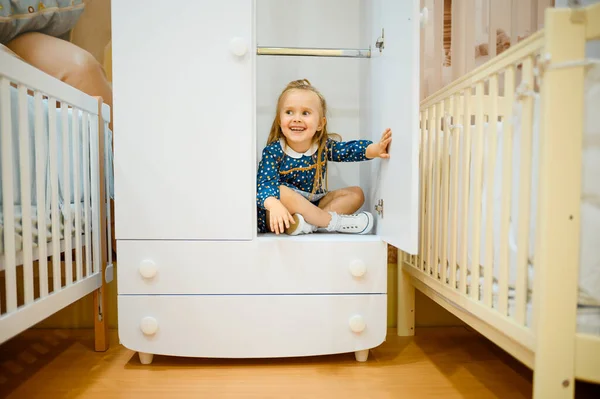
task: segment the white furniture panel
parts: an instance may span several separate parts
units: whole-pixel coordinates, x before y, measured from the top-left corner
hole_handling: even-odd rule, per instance
[[[251,239],[255,231],[254,168],[254,68],[253,1],[231,0],[225,2],[191,2],[184,7],[171,8],[165,13],[165,2],[156,0],[116,1],[112,6],[115,147],[116,239]]]
[[[119,249],[118,288],[119,294],[233,294],[330,293],[387,293],[387,249],[385,244],[375,236],[363,236],[315,234],[308,236],[284,237],[267,237],[245,242],[133,241],[121,242]]]
[[[388,127],[392,129],[393,135],[389,160],[375,160],[372,179],[377,182],[372,197],[373,205],[377,204],[378,200],[383,200],[383,215],[374,214],[377,218],[376,232],[383,240],[408,253],[416,254],[418,242],[418,205],[419,119],[419,7],[419,1],[376,0],[371,3],[372,13],[371,31],[372,55],[369,74],[371,107],[368,111],[370,114],[373,140],[378,141],[383,131]],[[382,36],[384,40],[384,46],[381,52],[375,46],[377,38]]]
[[[306,356],[356,351],[356,359],[366,361],[367,350],[384,342],[387,329],[387,242],[411,253],[416,252],[418,232],[418,81],[419,17],[418,1],[358,0],[343,3],[346,12],[329,19],[327,12],[335,14],[342,2],[307,1],[297,22],[278,37],[279,13],[285,14],[287,5],[277,1],[192,2],[183,8],[165,14],[162,2],[133,0],[112,4],[113,62],[115,141],[116,228],[119,247],[119,334],[124,347],[140,352],[141,362],[150,363],[153,354],[229,358]],[[344,139],[371,138],[377,142],[386,126],[393,128],[392,159],[361,163],[330,167],[332,180],[340,186],[358,183],[371,196],[365,205],[378,219],[374,235],[316,234],[294,237],[256,234],[256,156],[263,148],[278,93],[290,79],[309,78],[330,100],[330,127],[343,135]],[[260,45],[338,47],[333,40],[341,34],[361,48],[372,47],[371,59],[264,59],[260,73],[255,70],[255,8],[258,2],[262,20],[272,21],[273,27],[259,29],[279,39]],[[332,24],[313,24],[318,33],[307,34],[298,22],[312,19],[315,13]],[[354,19],[356,34],[351,37],[338,26]],[[383,216],[377,216],[372,206],[383,198]],[[384,29],[384,45],[382,53],[374,45]],[[254,79],[263,91],[256,107]],[[266,127],[256,134],[256,125]],[[328,29],[338,34],[327,36]]]
[[[165,355],[199,357],[238,358],[304,356],[360,351],[378,346],[385,340],[387,327],[386,318],[386,295],[334,295],[330,296],[312,295],[288,295],[275,297],[268,295],[234,296],[127,296],[119,295],[119,338],[125,347],[140,352]]]

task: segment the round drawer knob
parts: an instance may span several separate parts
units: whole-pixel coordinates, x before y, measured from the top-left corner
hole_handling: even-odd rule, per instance
[[[245,40],[244,39],[239,37],[234,37],[236,38],[231,39],[229,46],[232,53],[237,56],[240,57],[246,54],[248,47]]]
[[[156,319],[148,316],[149,317],[145,317],[141,320],[140,327],[142,331],[145,335],[151,335],[155,334],[158,328],[158,323]]]
[[[350,273],[355,277],[362,277],[366,272],[367,268],[365,263],[361,260],[354,260],[350,263],[349,270],[350,268]]]
[[[157,267],[155,263],[153,261],[149,260],[145,260],[141,262],[139,269],[139,273],[140,273],[142,277],[149,279],[155,277],[155,276],[157,272]]]
[[[362,316],[358,315],[355,315],[350,318],[349,323],[350,328],[353,332],[358,333],[362,332],[365,329],[366,325]]]
[[[421,10],[420,15],[420,23],[421,27],[426,27],[424,26],[428,23],[429,17],[429,12],[427,8],[425,7]]]

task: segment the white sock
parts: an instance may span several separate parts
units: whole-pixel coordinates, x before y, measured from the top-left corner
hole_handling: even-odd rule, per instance
[[[331,214],[331,219],[328,226],[326,228],[327,231],[332,232],[330,231],[335,231],[337,227],[339,216],[336,212],[330,212],[332,211],[328,212]]]
[[[308,229],[310,229],[310,231],[314,232],[318,230],[318,227],[310,223],[305,221],[305,223]]]

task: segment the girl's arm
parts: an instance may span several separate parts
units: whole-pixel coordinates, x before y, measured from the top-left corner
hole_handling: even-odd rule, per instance
[[[359,162],[368,160],[366,153],[367,149],[373,142],[369,140],[356,140],[337,142],[339,141],[329,140],[327,153],[328,157],[328,161],[337,162]]]
[[[294,223],[294,219],[280,200],[279,164],[282,154],[275,153],[272,148],[267,147],[263,151],[262,158],[259,165],[257,180],[257,206],[268,211],[269,211],[267,223],[271,230],[277,234],[281,234]]]
[[[383,133],[381,139],[378,143],[373,143],[368,146],[366,150],[366,158],[372,159],[377,157],[384,158],[389,158],[390,156],[388,152],[388,147],[391,142],[392,138],[392,133],[390,128],[387,128]]]
[[[386,158],[390,158],[387,149],[391,141],[391,129],[387,128],[383,133],[380,142],[375,143],[369,140],[356,140],[341,142],[330,140],[328,144],[329,149],[328,154],[328,160],[335,162],[355,162],[366,161],[377,157]]]
[[[270,205],[268,203],[273,201],[271,200],[265,204],[265,201],[269,198],[280,200],[279,179],[279,164],[278,155],[274,153],[270,147],[266,147],[263,151],[257,174],[257,206],[262,209],[267,209],[265,205]]]

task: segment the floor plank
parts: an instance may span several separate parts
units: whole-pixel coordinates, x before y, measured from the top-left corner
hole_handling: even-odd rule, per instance
[[[141,365],[137,354],[119,345],[116,331],[110,330],[110,349],[103,353],[94,352],[93,330],[29,330],[0,347],[0,398],[104,398],[108,395],[119,398],[217,398],[399,398],[527,398],[531,396],[531,372],[479,335],[463,327],[451,328],[419,328],[415,337],[397,337],[391,329],[386,342],[372,351],[368,363],[356,363],[353,353],[306,358],[251,360],[198,359],[157,356],[150,366]]]

